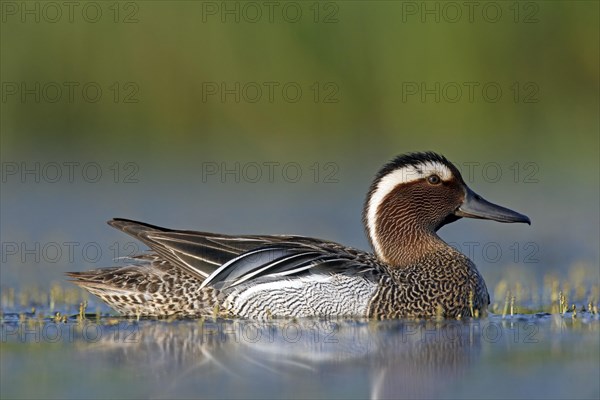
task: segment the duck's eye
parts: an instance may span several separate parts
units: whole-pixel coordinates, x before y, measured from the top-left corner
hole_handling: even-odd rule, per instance
[[[433,185],[437,185],[441,183],[441,180],[439,176],[434,174],[435,175],[430,175],[427,179],[428,183]]]

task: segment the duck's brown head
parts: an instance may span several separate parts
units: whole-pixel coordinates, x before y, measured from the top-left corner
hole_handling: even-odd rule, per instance
[[[501,222],[524,222],[530,224],[529,217],[489,202],[472,191],[465,183],[458,169],[444,157],[432,152],[402,154],[393,159],[378,172],[367,195],[363,213],[363,218],[367,234],[376,254],[382,261],[394,266],[403,266],[417,260],[428,252],[437,250],[439,246],[444,244],[435,232],[444,225],[464,217],[495,220]]]

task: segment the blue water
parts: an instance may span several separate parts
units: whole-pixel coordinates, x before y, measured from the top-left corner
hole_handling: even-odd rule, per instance
[[[1,398],[343,398],[595,398],[599,397],[600,321],[598,315],[579,312],[576,317],[544,314],[506,316],[493,315],[487,319],[464,321],[404,321],[286,320],[261,322],[237,320],[176,321],[128,320],[108,317],[78,321],[73,317],[65,323],[32,317],[4,314],[1,329]]]
[[[498,315],[477,321],[435,323],[354,321],[292,321],[261,323],[238,321],[134,321],[105,317],[78,324],[74,318],[62,324],[38,317],[40,311],[49,316],[56,310],[75,315],[84,292],[75,288],[70,302],[52,305],[51,286],[69,287],[62,273],[109,266],[123,262],[112,259],[145,250],[143,245],[104,224],[111,217],[126,217],[175,228],[232,233],[291,233],[325,238],[364,249],[368,248],[360,218],[362,202],[372,171],[363,171],[331,185],[304,183],[294,184],[203,183],[184,177],[149,178],[131,185],[108,182],[91,185],[77,181],[73,185],[12,183],[2,187],[0,291],[3,315],[1,325],[0,398],[462,398],[599,398],[600,324],[597,314],[520,314],[504,319]],[[472,186],[487,198],[530,215],[533,226],[463,220],[445,227],[440,233],[443,238],[458,245],[478,265],[492,296],[492,310],[501,313],[508,289],[516,296],[516,312],[550,311],[559,289],[580,309],[591,301],[598,305],[597,194],[586,196],[580,187],[577,208],[563,197],[553,195],[556,185],[500,187],[477,182]],[[87,310],[107,312],[92,296]],[[36,315],[22,314],[33,306],[38,308]],[[501,249],[501,257],[495,258],[494,249]]]

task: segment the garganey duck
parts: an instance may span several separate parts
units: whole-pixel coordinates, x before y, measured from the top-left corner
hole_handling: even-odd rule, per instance
[[[458,169],[443,156],[430,152],[400,155],[384,166],[377,174],[370,188],[364,205],[363,220],[374,254],[336,243],[308,237],[284,235],[252,235],[234,236],[192,231],[173,230],[125,219],[113,219],[107,223],[146,243],[153,252],[137,256],[131,265],[68,274],[76,284],[98,296],[120,313],[131,316],[187,316],[218,315],[251,318],[290,317],[313,317],[424,318],[441,315],[451,318],[467,317],[476,312],[483,316],[490,301],[485,282],[472,261],[442,240],[436,233],[441,227],[462,217],[488,219],[503,222],[530,222],[528,217],[487,201],[472,191],[465,183]]]

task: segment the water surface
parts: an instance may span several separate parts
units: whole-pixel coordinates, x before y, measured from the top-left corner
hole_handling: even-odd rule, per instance
[[[595,398],[599,397],[600,320],[597,314],[580,312],[574,317],[572,313],[550,315],[546,313],[508,316],[493,315],[484,319],[461,321],[401,321],[295,320],[256,321],[234,320],[130,320],[111,317],[80,319],[73,317],[64,322],[9,313],[3,315],[1,345],[2,398],[338,398]]]

